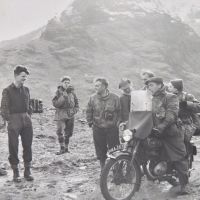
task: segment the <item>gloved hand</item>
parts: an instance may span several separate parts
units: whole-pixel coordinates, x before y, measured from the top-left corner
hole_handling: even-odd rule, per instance
[[[68,95],[67,91],[63,91],[63,95],[64,97],[68,97]]]
[[[182,109],[186,109],[187,107],[187,101],[181,101],[179,104],[179,108]]]
[[[161,133],[159,129],[155,128],[152,129],[152,134],[157,137],[161,137]]]
[[[121,122],[119,125],[119,131],[124,131],[127,123],[125,122]]]
[[[71,85],[70,84],[66,90],[67,93],[71,93],[74,89],[75,88]]]
[[[4,119],[3,118],[0,114],[0,129],[4,128],[6,125],[6,120]]]

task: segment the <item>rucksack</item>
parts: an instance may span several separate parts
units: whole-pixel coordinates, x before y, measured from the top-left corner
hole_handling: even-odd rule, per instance
[[[184,123],[183,121],[183,127],[182,127],[184,131],[183,132],[185,133],[185,137],[186,141],[190,141],[191,137],[197,133],[200,129],[200,117],[198,113],[189,113],[188,111],[188,113],[190,116],[189,115],[188,120],[191,122]],[[194,102],[198,103],[198,102],[194,97],[194,96],[189,94],[185,92],[183,92],[182,99],[180,100],[185,101],[190,101],[196,103]]]
[[[30,99],[30,104],[32,108],[32,112],[35,113],[43,113],[43,104],[42,100],[38,99]]]

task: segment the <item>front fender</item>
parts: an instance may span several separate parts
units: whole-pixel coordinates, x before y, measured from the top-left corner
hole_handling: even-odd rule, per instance
[[[107,154],[107,158],[110,159],[115,159],[119,156],[124,155],[130,156],[131,158],[131,152],[125,151],[118,150],[110,152]]]

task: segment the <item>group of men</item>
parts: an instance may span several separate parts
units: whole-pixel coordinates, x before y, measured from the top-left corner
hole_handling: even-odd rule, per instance
[[[181,191],[184,193],[188,184],[188,169],[187,154],[185,140],[189,141],[197,127],[195,124],[195,118],[198,123],[198,119],[194,117],[196,113],[200,112],[200,104],[193,96],[183,91],[183,81],[179,79],[173,80],[167,85],[163,83],[163,79],[155,76],[151,71],[143,71],[140,75],[145,84],[142,90],[149,90],[152,95],[152,113],[153,123],[158,135],[163,141],[166,159],[172,161],[179,175],[179,179],[181,187]],[[100,162],[101,170],[105,164],[107,151],[120,143],[119,138],[119,125],[129,120],[129,116],[131,99],[132,84],[130,80],[126,78],[120,79],[119,88],[123,93],[120,97],[109,91],[109,82],[104,78],[97,78],[94,82],[95,93],[90,97],[86,111],[86,118],[89,126],[93,131],[93,137],[97,158]],[[17,66],[14,71],[14,82],[3,90],[1,104],[1,115],[8,123],[9,161],[13,170],[13,179],[16,183],[21,181],[19,173],[18,144],[20,134],[23,148],[24,172],[24,178],[28,181],[32,181],[33,177],[30,170],[32,158],[32,147],[33,131],[31,117],[30,96],[28,88],[23,85],[29,73],[26,67],[21,66]],[[57,126],[57,132],[60,149],[57,153],[57,155],[63,154],[69,152],[69,140],[73,133],[74,123],[74,117],[79,109],[79,103],[69,76],[63,76],[57,89],[56,94],[52,100],[53,106],[56,108],[55,119]],[[185,133],[178,128],[177,123],[178,119],[189,126],[184,129]]]
[[[187,157],[187,144],[196,130],[200,126],[194,123],[199,121],[196,114],[200,112],[200,104],[192,95],[183,91],[183,81],[180,79],[171,80],[169,84],[164,84],[163,79],[155,76],[151,71],[143,71],[141,74],[141,78],[144,82],[145,86],[141,89],[150,91],[152,95],[152,111],[153,125],[157,132],[157,136],[163,141],[163,156],[165,156],[165,160],[171,161],[178,173],[179,180],[181,187],[180,194],[188,194],[188,169],[189,169]],[[119,144],[119,129],[120,125],[127,121],[128,122],[130,109],[132,85],[130,79],[122,79],[119,84],[119,87],[122,91],[122,95],[119,97],[108,90],[108,81],[104,78],[97,78],[94,83],[96,93],[90,97],[87,108],[86,115],[89,127],[92,127],[95,148],[97,157],[100,162],[101,170],[104,167],[106,158],[107,150],[116,146]],[[178,121],[181,121],[181,129],[178,125]]]

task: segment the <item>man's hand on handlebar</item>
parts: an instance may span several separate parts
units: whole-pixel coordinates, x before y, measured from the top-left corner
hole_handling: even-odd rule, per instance
[[[119,125],[119,131],[124,131],[126,126],[126,122],[121,122]]]
[[[159,129],[155,128],[152,129],[152,134],[157,137],[160,137],[161,135],[161,133]]]

